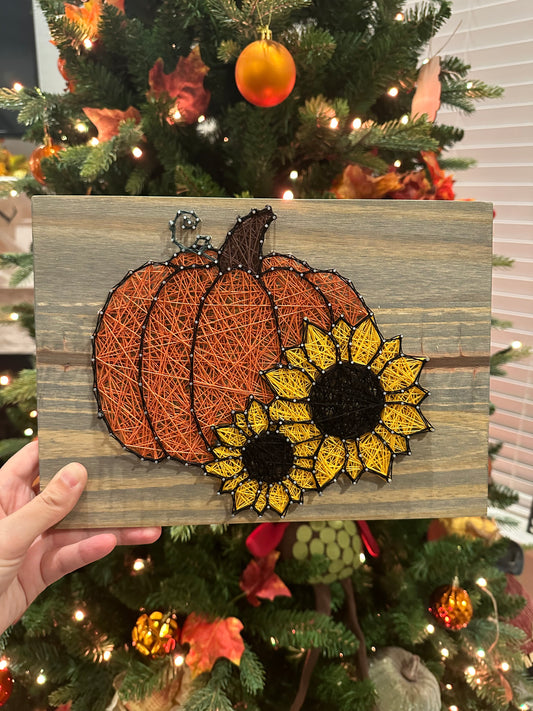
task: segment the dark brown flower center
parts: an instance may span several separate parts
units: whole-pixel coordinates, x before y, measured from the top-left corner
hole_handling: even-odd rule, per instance
[[[317,377],[310,394],[310,404],[314,422],[323,433],[345,439],[354,439],[372,431],[378,422],[385,403],[385,397],[377,375],[364,365],[344,363],[337,363]]]
[[[243,463],[251,478],[267,483],[281,482],[288,474],[294,462],[292,447],[287,438],[276,432],[265,432],[249,442],[243,447],[242,454]]]

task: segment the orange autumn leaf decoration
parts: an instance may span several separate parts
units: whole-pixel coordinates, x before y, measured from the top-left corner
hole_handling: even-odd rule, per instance
[[[98,141],[103,142],[110,140],[113,136],[118,135],[120,124],[129,119],[134,119],[136,123],[140,123],[141,119],[141,113],[134,107],[130,106],[126,111],[121,111],[117,109],[109,109],[105,108],[101,109],[84,107],[83,111],[89,119],[98,129]]]
[[[382,198],[391,191],[400,189],[401,185],[399,177],[396,173],[388,173],[376,177],[372,176],[371,171],[356,164],[348,164],[339,179],[333,184],[332,189],[337,198],[358,199],[375,199]]]
[[[170,114],[178,114],[185,123],[193,123],[202,114],[206,112],[210,99],[210,92],[205,90],[203,84],[204,78],[209,69],[202,60],[198,46],[196,46],[187,57],[180,57],[175,69],[169,74],[164,73],[164,62],[160,57],[155,63],[149,73],[149,83],[150,89],[147,96],[155,99],[168,97],[174,101]]]
[[[190,613],[186,620],[181,635],[181,644],[187,643],[191,646],[186,658],[186,662],[191,671],[193,679],[201,673],[210,671],[218,658],[223,657],[228,659],[238,667],[244,650],[244,642],[240,633],[243,628],[243,624],[236,617],[218,618],[211,622],[196,613]]]
[[[440,56],[433,56],[430,60],[423,64],[419,72],[416,85],[416,90],[412,100],[411,111],[411,116],[413,120],[425,114],[428,116],[428,120],[433,122],[440,107],[441,88],[440,75]]]
[[[93,40],[98,36],[98,27],[102,13],[102,9],[104,4],[103,0],[88,0],[80,6],[69,3],[64,3],[65,12],[65,16],[82,30],[85,38]],[[106,4],[114,6],[123,13],[124,11],[124,0],[107,0]]]
[[[269,555],[256,559],[252,559],[242,574],[240,582],[240,587],[246,594],[248,602],[254,606],[260,606],[260,598],[271,600],[278,596],[292,597],[290,591],[278,575],[274,573],[275,566],[280,554],[279,551],[272,551]]]

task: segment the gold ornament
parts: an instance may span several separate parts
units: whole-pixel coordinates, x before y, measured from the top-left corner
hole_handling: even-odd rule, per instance
[[[440,587],[434,591],[432,595],[429,610],[440,625],[448,629],[455,630],[459,630],[465,628],[470,623],[473,613],[473,607],[468,592],[459,586],[458,578],[455,578],[451,586],[447,585]]]
[[[173,617],[159,611],[154,611],[149,615],[145,613],[138,618],[135,626],[132,631],[132,643],[141,654],[154,658],[158,657],[162,657],[170,653],[176,647],[177,637],[179,632],[177,623]]]

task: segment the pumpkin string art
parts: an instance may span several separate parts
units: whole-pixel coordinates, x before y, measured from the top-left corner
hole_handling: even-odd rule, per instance
[[[292,502],[302,503],[304,490],[320,491],[344,472],[355,482],[364,471],[371,471],[389,480],[393,456],[408,451],[408,437],[430,428],[418,407],[427,392],[417,384],[424,359],[403,356],[400,338],[385,341],[377,329],[372,314],[350,281],[333,270],[317,269],[290,254],[263,253],[264,236],[276,217],[269,206],[238,218],[219,249],[212,248],[210,237],[198,236],[192,247],[184,247],[176,237],[177,219],[170,222],[173,239],[181,250],[164,262],[151,261],[130,272],[112,289],[98,317],[93,339],[94,390],[99,416],[122,447],[144,460],[173,459],[186,464],[196,464],[221,480],[220,492],[232,493],[234,513],[250,507],[260,515],[269,507],[283,516]],[[181,228],[195,230],[200,222],[193,211],[181,215]]]

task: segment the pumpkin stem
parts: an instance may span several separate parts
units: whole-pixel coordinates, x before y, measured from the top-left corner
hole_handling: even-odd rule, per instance
[[[416,655],[412,655],[411,659],[407,662],[402,665],[401,672],[403,677],[407,680],[413,682],[417,681],[420,667],[420,657]]]
[[[238,267],[248,270],[255,274],[259,274],[261,270],[262,248],[265,233],[269,226],[276,217],[269,205],[261,210],[254,209],[246,216],[238,219],[234,227],[230,229],[220,251],[219,262],[221,271],[226,271]]]

